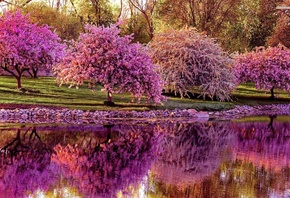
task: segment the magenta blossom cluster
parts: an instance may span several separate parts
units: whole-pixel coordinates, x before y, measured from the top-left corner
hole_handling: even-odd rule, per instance
[[[148,102],[160,103],[164,97],[161,96],[163,84],[159,76],[155,70],[155,66],[146,52],[146,48],[139,43],[131,44],[132,36],[127,36],[121,37],[119,28],[113,25],[110,27],[99,27],[91,25],[85,26],[86,33],[81,34],[78,41],[73,41],[64,60],[53,69],[57,75],[57,82],[60,84],[69,84],[72,86],[78,86],[87,81],[89,82],[89,87],[95,88],[98,83],[103,86],[105,90],[111,93],[122,93],[127,92],[131,93],[133,98],[141,99],[142,95],[146,96]]]
[[[64,55],[65,45],[60,43],[60,38],[53,32],[52,32],[48,26],[37,26],[37,24],[31,23],[27,15],[25,17],[21,12],[17,11],[18,12],[6,12],[0,19],[0,67],[3,71],[7,72],[16,78],[18,82],[18,88],[21,88],[21,77],[23,72],[43,67],[46,68],[60,61],[60,60]]]
[[[240,82],[254,82],[257,89],[268,90],[276,88],[288,91],[290,90],[290,50],[278,46],[278,47],[259,48],[255,51],[250,52],[236,56],[234,64],[235,73]]]

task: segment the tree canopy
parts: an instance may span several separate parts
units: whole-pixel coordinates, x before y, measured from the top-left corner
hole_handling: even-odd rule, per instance
[[[235,73],[240,82],[254,82],[257,89],[266,90],[271,90],[271,98],[274,98],[274,88],[281,89],[290,92],[290,50],[289,50],[282,46],[276,47],[270,47],[266,48],[262,47],[256,49],[256,50],[236,56],[233,65],[235,69]]]
[[[18,11],[16,12],[6,12],[0,19],[0,66],[1,70],[7,72],[16,78],[18,83],[18,88],[21,88],[21,78],[24,72],[42,67],[42,68],[49,67],[59,61],[64,55],[65,45],[60,43],[60,39],[55,33],[51,31],[49,27],[45,25],[41,26],[31,23],[27,15],[23,15]]]
[[[87,81],[89,82],[89,87],[94,87],[98,84],[102,86],[110,93],[119,93],[130,92],[133,98],[141,99],[142,95],[146,96],[148,101],[156,103],[160,103],[164,97],[161,96],[162,82],[150,58],[146,53],[146,49],[141,45],[137,43],[131,43],[133,37],[129,36],[120,37],[120,31],[116,26],[106,27],[100,27],[92,25],[86,25],[86,33],[81,34],[77,42],[72,42],[66,56],[62,62],[53,69],[57,75],[57,80],[59,84],[70,84],[73,86],[78,86]],[[110,96],[107,100],[110,101]]]

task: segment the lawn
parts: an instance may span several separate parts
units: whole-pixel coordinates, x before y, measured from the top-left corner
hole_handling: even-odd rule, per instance
[[[42,77],[35,79],[27,77],[23,77],[22,82],[22,87],[30,91],[27,92],[16,89],[16,81],[13,77],[5,76],[0,76],[0,109],[2,104],[35,104],[53,106],[59,106],[72,109],[93,110],[136,110],[138,111],[154,109],[173,109],[178,108],[183,109],[194,108],[200,110],[219,110],[232,108],[236,105],[257,105],[277,103],[290,103],[290,99],[288,95],[281,91],[277,92],[279,96],[276,100],[271,100],[267,98],[271,95],[262,91],[257,91],[252,84],[248,84],[240,85],[234,93],[232,102],[220,102],[208,100],[206,101],[199,99],[189,99],[187,98],[183,99],[176,97],[170,97],[170,99],[162,105],[153,106],[144,104],[144,100],[142,100],[140,104],[131,103],[131,99],[130,94],[117,94],[113,95],[113,100],[117,106],[111,107],[103,104],[107,97],[107,93],[102,91],[100,86],[96,91],[89,90],[86,86],[82,86],[78,89],[74,88],[69,89],[67,85],[64,85],[60,87],[55,83],[55,77]]]

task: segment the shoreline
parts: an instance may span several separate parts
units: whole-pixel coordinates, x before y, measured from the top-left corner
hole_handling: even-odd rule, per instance
[[[77,124],[86,123],[100,124],[107,123],[120,123],[124,122],[137,123],[170,122],[205,122],[210,120],[227,120],[236,119],[249,116],[266,116],[270,115],[274,116],[285,115],[290,115],[290,104],[273,104],[271,105],[247,106],[248,105],[238,106],[230,110],[206,112],[204,111],[197,111],[193,109],[157,110],[141,111],[129,110],[131,111],[123,111],[113,110],[105,111],[101,110],[93,111],[73,110],[60,107],[53,107],[53,108],[34,105],[30,108],[0,108],[0,123],[73,123]]]
[[[193,109],[189,109],[181,110],[183,109],[167,110],[134,111],[120,111],[116,110],[104,111],[94,111],[72,110],[64,108],[59,108],[53,109],[41,107],[34,107],[36,108],[17,109],[0,109],[0,123],[73,123],[77,124],[86,123],[103,124],[119,122],[141,123],[148,122],[146,123],[159,122],[185,121],[187,122],[208,121],[209,117],[209,113],[207,112],[199,111],[199,112]]]

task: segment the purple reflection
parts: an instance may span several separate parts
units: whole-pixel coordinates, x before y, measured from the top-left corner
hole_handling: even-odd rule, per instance
[[[274,121],[274,117],[270,117],[270,123],[262,122],[252,122],[234,123],[234,127],[237,134],[236,145],[234,150],[236,158],[252,161],[256,166],[263,166],[268,169],[274,169],[279,170],[285,167],[290,167],[290,123]]]
[[[225,152],[226,147],[228,146],[231,139],[231,135],[228,129],[228,123],[210,123],[178,124],[173,124],[164,126],[165,135],[163,143],[159,147],[163,151],[157,163],[153,167],[153,172],[157,179],[168,184],[179,186],[183,186],[190,183],[202,181],[207,176],[211,175],[219,167],[222,160],[221,153]]]
[[[9,197],[22,197],[30,194],[38,190],[46,191],[52,190],[60,183],[64,183],[78,189],[80,193],[86,197],[108,197],[116,195],[116,192],[123,190],[130,185],[137,185],[148,172],[156,155],[158,144],[161,138],[160,133],[155,133],[156,127],[154,126],[139,125],[131,126],[127,125],[117,126],[81,126],[60,126],[59,128],[52,126],[23,127],[16,129],[10,128],[5,130],[1,129],[2,135],[0,143],[1,148],[0,179],[0,191],[9,195]]]
[[[9,196],[18,197],[23,197],[24,194],[28,194],[38,189],[45,191],[52,187],[58,178],[59,171],[58,167],[50,163],[51,153],[52,155],[52,150],[47,147],[42,141],[40,137],[37,133],[35,127],[26,128],[18,129],[17,128],[16,137],[11,140],[6,141],[5,145],[1,148],[0,179],[0,186],[1,192],[6,192]],[[6,140],[2,140],[1,145],[4,141]]]
[[[123,190],[130,185],[135,185],[142,180],[143,177],[147,175],[153,161],[156,155],[158,143],[160,140],[160,134],[155,133],[155,127],[151,126],[131,126],[124,125],[111,128],[107,128],[108,132],[107,137],[102,140],[104,141],[93,144],[90,143],[85,145],[80,142],[78,144],[62,146],[63,145],[58,145],[54,148],[55,152],[52,157],[52,161],[60,166],[66,180],[68,180],[71,185],[77,187],[82,194],[86,197],[114,197],[118,191]]]

